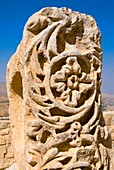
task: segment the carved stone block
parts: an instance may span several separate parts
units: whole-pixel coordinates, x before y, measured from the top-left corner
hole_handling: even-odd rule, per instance
[[[101,35],[95,21],[91,16],[77,12],[73,12],[71,9],[63,8],[44,8],[30,17],[25,26],[23,34],[23,38],[15,53],[9,61],[7,69],[7,85],[10,104],[10,115],[12,127],[12,134],[15,157],[19,170],[102,170],[109,170],[109,158],[108,154],[109,142],[109,135],[103,119],[101,107],[101,90],[100,92],[101,80],[102,52],[100,44],[101,39]]]

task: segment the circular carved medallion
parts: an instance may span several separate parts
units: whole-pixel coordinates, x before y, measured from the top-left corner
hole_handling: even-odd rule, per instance
[[[75,113],[86,108],[86,104],[88,101],[88,105],[89,104],[93,102],[95,87],[95,77],[93,72],[93,77],[91,71],[91,67],[89,59],[88,60],[86,56],[76,55],[72,53],[70,54],[69,54],[64,53],[52,59],[47,76],[48,87],[46,87],[48,95],[49,95],[50,99],[56,103],[56,106],[63,110],[68,112]]]

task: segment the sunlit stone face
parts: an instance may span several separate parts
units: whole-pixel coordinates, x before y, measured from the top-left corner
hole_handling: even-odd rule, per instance
[[[108,154],[107,151],[106,144],[109,137],[107,129],[102,118],[101,103],[101,94],[100,90],[101,82],[101,66],[102,52],[100,44],[101,36],[94,19],[90,16],[76,12],[66,8],[45,8],[31,16],[24,28],[23,39],[16,53],[11,60],[8,66],[8,78],[10,83],[8,84],[10,101],[10,109],[13,131],[13,136],[16,159],[19,169],[23,168],[27,170],[83,170],[101,170],[99,169],[109,170]],[[14,83],[18,82],[19,75],[21,79],[19,88],[15,88]],[[17,104],[19,105],[18,114],[16,114]],[[19,89],[21,89],[21,95],[19,95]],[[12,119],[18,119],[16,123]],[[16,143],[17,143],[20,149],[17,149]],[[12,63],[16,64],[12,66],[11,68]]]

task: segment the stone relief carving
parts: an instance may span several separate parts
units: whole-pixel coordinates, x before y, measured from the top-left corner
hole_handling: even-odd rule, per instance
[[[23,139],[24,147],[22,155],[26,155],[24,159],[18,162],[18,167],[28,167],[25,169],[44,170],[74,170],[72,169],[81,170],[109,170],[109,161],[107,141],[109,137],[108,131],[103,120],[101,106],[101,91],[100,93],[101,79],[102,53],[100,44],[101,36],[97,26],[94,20],[91,16],[79,13],[66,8],[45,8],[31,16],[24,28],[23,39],[14,56],[8,64],[8,84],[10,101],[12,102],[11,96],[13,96],[15,91],[15,96],[20,96],[20,98],[16,98],[18,104],[18,100],[22,99],[21,107],[22,106],[20,122],[19,127],[23,121],[24,131]],[[15,89],[14,84],[15,81],[19,82],[19,77],[21,77],[21,84],[19,88]],[[13,119],[12,106],[13,108],[14,101],[10,105],[11,120]],[[12,70],[10,67],[14,60],[15,62]],[[15,127],[12,134],[16,133]],[[16,151],[17,155],[21,151]],[[20,88],[22,92],[18,92]]]

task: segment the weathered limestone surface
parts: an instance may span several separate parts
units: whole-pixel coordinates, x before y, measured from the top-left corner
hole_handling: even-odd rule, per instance
[[[13,149],[11,139],[10,124],[10,122],[8,118],[0,118],[0,170],[3,170],[8,167],[12,164],[14,160]]]
[[[100,44],[101,36],[98,28],[94,20],[91,16],[79,13],[66,8],[45,8],[31,16],[25,26],[23,34],[23,38],[16,52],[9,61],[7,69],[7,82],[8,94],[10,102],[10,114],[12,130],[12,135],[15,159],[19,170],[74,170],[109,170],[110,168],[109,148],[111,147],[110,137],[102,115],[101,104],[101,91],[100,93],[101,79],[102,51]]]

